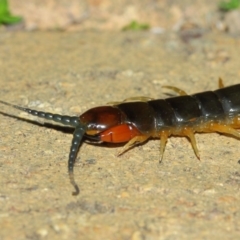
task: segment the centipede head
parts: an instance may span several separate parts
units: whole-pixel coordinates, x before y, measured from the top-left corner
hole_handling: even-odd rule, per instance
[[[138,130],[131,122],[127,121],[126,115],[118,108],[113,106],[102,106],[100,107],[92,108],[80,116],[80,122],[86,125],[87,127],[85,135],[90,140],[106,142],[119,143],[127,142],[137,135],[141,135]]]
[[[86,135],[92,136],[104,131],[105,130],[117,125],[121,124],[122,120],[123,121],[124,117],[121,112],[117,108],[110,106],[99,106],[101,107],[97,107],[90,109],[84,113],[80,116],[80,122],[86,125],[87,127],[86,131]]]
[[[131,124],[126,123],[126,117],[121,110],[113,106],[101,106],[90,109],[81,115],[80,116],[77,121],[74,121],[75,125],[75,130],[73,136],[69,157],[68,165],[68,169],[70,181],[74,188],[75,188],[75,192],[73,192],[73,195],[78,195],[80,191],[78,186],[75,181],[73,172],[74,164],[77,154],[77,152],[81,143],[83,136],[91,140],[99,141],[112,142],[125,142],[130,140],[134,137],[140,134],[138,130]]]

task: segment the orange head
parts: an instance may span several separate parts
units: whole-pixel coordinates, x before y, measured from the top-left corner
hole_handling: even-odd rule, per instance
[[[80,122],[87,126],[87,130],[86,131],[85,136],[90,139],[95,140],[107,142],[125,142],[140,134],[136,127],[135,127],[130,123],[126,121],[126,116],[121,110],[116,107],[112,106],[103,106],[99,107],[93,108],[87,111],[80,116]]]

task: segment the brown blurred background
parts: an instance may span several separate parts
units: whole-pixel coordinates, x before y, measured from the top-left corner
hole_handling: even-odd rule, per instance
[[[13,14],[22,16],[25,19],[24,28],[28,30],[65,30],[70,31],[84,29],[94,29],[111,31],[115,31],[121,29],[133,21],[149,24],[151,30],[158,33],[168,30],[197,29],[225,31],[236,34],[240,32],[240,11],[236,10],[224,13],[219,10],[219,4],[223,1],[215,0],[211,1],[205,0],[184,0],[180,1],[174,0],[116,0],[114,1],[106,0],[34,0],[28,1],[14,0],[9,1],[11,11]]]

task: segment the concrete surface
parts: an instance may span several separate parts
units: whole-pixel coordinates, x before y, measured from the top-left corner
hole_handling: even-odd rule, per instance
[[[98,146],[83,143],[78,155],[78,161],[75,167],[75,178],[81,189],[81,194],[75,198],[71,194],[72,190],[67,173],[67,162],[72,130],[45,125],[40,121],[16,110],[0,105],[0,112],[0,184],[0,239],[130,239],[134,240],[151,239],[240,239],[240,152],[240,140],[214,133],[208,134],[196,134],[202,161],[197,160],[189,142],[184,138],[171,137],[168,141],[162,164],[158,164],[159,152],[159,140],[152,140],[127,152],[120,157],[116,157],[119,146],[102,145]],[[226,86],[239,83],[240,75],[240,39],[214,33],[205,34],[201,37],[183,42],[179,36],[174,34],[155,35],[147,32],[139,33],[104,33],[87,31],[76,33],[43,33],[0,32],[0,99],[13,103],[41,110],[64,114],[79,114],[92,107],[134,96],[150,96],[154,98],[164,98],[173,93],[161,87],[165,85],[173,85],[191,93],[216,89],[218,77],[222,77]]]

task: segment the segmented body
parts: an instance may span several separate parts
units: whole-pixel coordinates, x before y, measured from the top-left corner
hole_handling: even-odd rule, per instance
[[[165,99],[151,100],[147,98],[139,98],[132,102],[124,102],[107,106],[103,106],[90,109],[78,117],[76,116],[66,116],[38,111],[10,104],[0,100],[0,103],[10,106],[36,116],[71,126],[75,128],[68,162],[68,170],[71,183],[75,189],[74,195],[79,194],[79,189],[74,179],[73,170],[78,149],[83,137],[96,141],[111,142],[115,143],[120,142],[127,142],[119,154],[140,143],[145,141],[151,137],[156,138],[160,138],[160,159],[161,161],[168,137],[172,135],[185,136],[189,138],[197,157],[200,158],[194,135],[195,132],[218,132],[231,135],[240,138],[240,133],[235,128],[240,128],[240,84],[224,88],[221,79],[219,85],[220,89],[213,91],[204,92],[191,95],[187,95],[184,91],[174,87],[167,87],[179,93],[181,96],[174,97]]]
[[[171,135],[187,136],[191,141],[196,154],[199,159],[199,155],[194,136],[194,132],[218,132],[230,134],[239,137],[239,133],[232,128],[240,128],[240,84],[220,89],[214,91],[208,91],[191,95],[185,95],[164,99],[151,100],[146,102],[133,102],[121,103],[115,106],[117,108],[122,112],[125,117],[121,123],[119,121],[118,125],[125,124],[137,129],[140,133],[130,137],[129,142],[124,148],[125,150],[135,143],[144,141],[151,137],[161,138],[161,158],[162,156],[167,138]],[[98,135],[99,139],[104,141],[115,142],[113,133],[111,133],[111,128]]]

